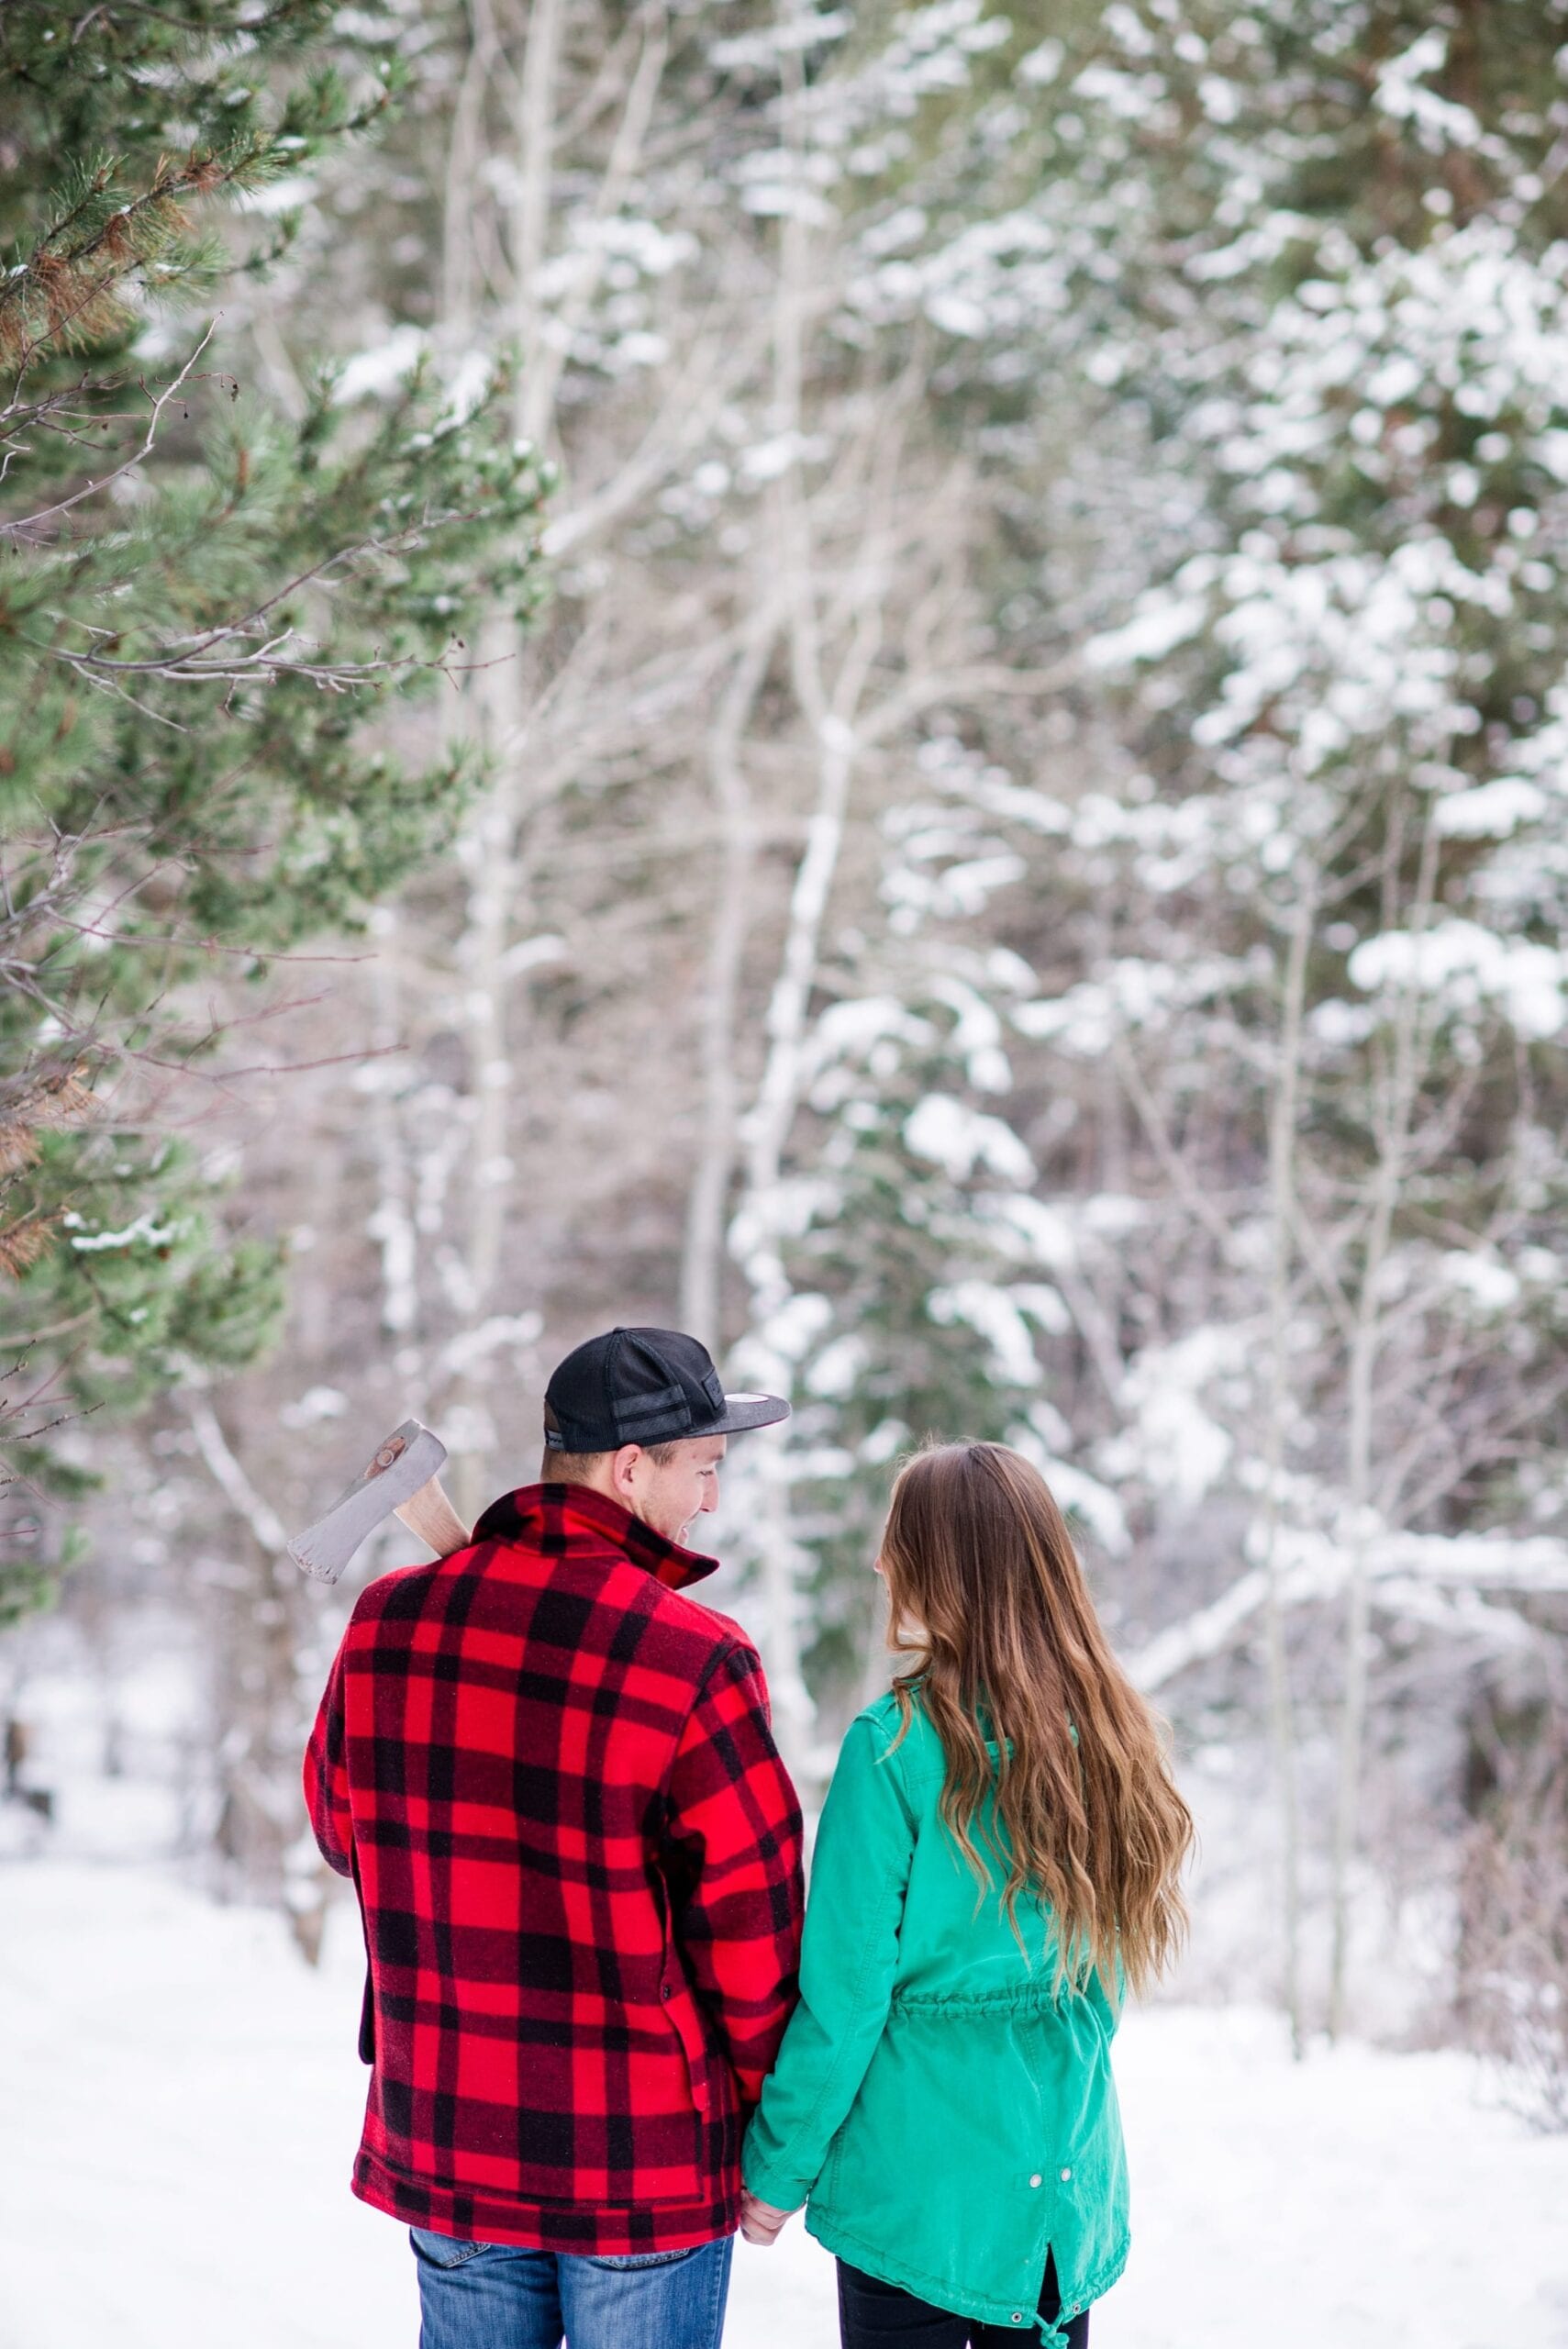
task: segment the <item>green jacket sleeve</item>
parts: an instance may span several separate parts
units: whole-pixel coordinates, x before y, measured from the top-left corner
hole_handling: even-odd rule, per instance
[[[848,1731],[821,1818],[811,1871],[800,1973],[800,1998],[745,2141],[742,2167],[749,2190],[776,2209],[794,2210],[805,2202],[823,2166],[830,2143],[849,2113],[884,2026],[891,2000],[915,1830],[891,1739],[873,1720],[862,1715]]]

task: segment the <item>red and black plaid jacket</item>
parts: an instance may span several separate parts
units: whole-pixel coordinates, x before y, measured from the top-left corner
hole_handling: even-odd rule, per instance
[[[374,2065],[353,2190],[402,2221],[456,2236],[580,2254],[675,2249],[715,2239],[739,2223],[740,2137],[794,2002],[802,1901],[800,1812],[773,1740],[760,1659],[735,1625],[680,1593],[716,1564],[668,1542],[608,1499],[579,1486],[537,1486],[503,1497],[480,1520],[473,1546],[433,1566],[384,1575],[361,1595],[335,1662],[306,1759],[306,1797],[324,1856],[357,1884],[370,1960],[364,2053]]]

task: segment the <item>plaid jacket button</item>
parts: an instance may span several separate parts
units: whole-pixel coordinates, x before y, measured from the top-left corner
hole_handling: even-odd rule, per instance
[[[669,1985],[665,1984],[661,1986],[661,1994],[663,2000],[669,2000],[672,1996],[672,1990]]]

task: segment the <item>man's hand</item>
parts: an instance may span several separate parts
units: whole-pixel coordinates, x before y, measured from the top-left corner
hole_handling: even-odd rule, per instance
[[[765,2247],[773,2244],[792,2213],[779,2210],[759,2199],[748,2191],[743,2198],[740,2231],[747,2242]]]

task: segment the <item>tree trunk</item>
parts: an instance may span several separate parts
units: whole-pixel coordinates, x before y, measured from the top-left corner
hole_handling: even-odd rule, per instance
[[[1301,2061],[1306,2043],[1300,1974],[1301,1885],[1297,1748],[1280,1586],[1278,1529],[1285,1421],[1290,1388],[1289,1326],[1296,1182],[1297,1117],[1306,978],[1317,903],[1315,882],[1308,880],[1298,903],[1286,957],[1280,1018],[1279,1052],[1270,1124],[1271,1261],[1269,1303],[1271,1372],[1265,1459],[1266,1478],[1262,1546],[1268,1594],[1264,1617],[1269,1720],[1279,1802],[1284,1987],[1294,2057]]]
[[[1344,1689],[1340,1714],[1331,1881],[1332,1928],[1327,2027],[1331,2040],[1341,2035],[1346,2017],[1351,1920],[1351,1876],[1358,1842],[1368,1707],[1368,1674],[1371,1609],[1368,1557],[1373,1508],[1372,1467],[1375,1373],[1385,1329],[1381,1284],[1409,1150],[1412,1117],[1419,1078],[1420,988],[1413,970],[1395,993],[1393,1057],[1374,1077],[1373,1121],[1377,1145],[1364,1253],[1355,1310],[1348,1376],[1347,1506],[1350,1556],[1345,1604]],[[1406,930],[1419,944],[1434,905],[1440,840],[1429,816]],[[1385,928],[1393,929],[1403,827],[1392,823],[1385,900]]]
[[[688,1198],[681,1281],[681,1324],[718,1353],[723,1349],[721,1272],[724,1261],[724,1219],[737,1157],[740,1081],[736,1060],[740,984],[750,911],[750,889],[754,850],[751,806],[740,753],[745,730],[771,657],[775,629],[762,629],[736,665],[709,731],[707,764],[722,846],[717,900],[706,970],[701,1025],[705,1092],[701,1141]]]

